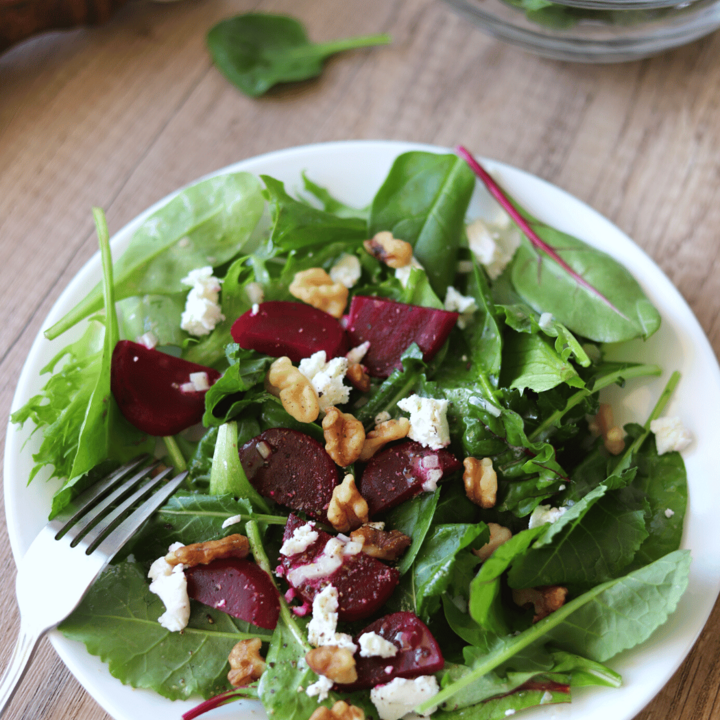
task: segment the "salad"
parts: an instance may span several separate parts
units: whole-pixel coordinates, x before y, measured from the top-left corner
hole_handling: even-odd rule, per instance
[[[13,419],[35,421],[45,438],[35,461],[70,479],[52,501],[55,514],[109,466],[152,446],[147,437],[177,429],[144,426],[131,412],[153,387],[126,401],[113,385],[113,357],[130,346],[133,365],[181,360],[198,364],[175,389],[199,405],[207,432],[199,439],[182,431],[167,440],[169,462],[189,466],[190,480],[99,581],[62,629],[109,663],[112,674],[135,687],[150,687],[169,698],[215,697],[204,709],[234,697],[259,697],[271,716],[307,718],[342,700],[370,718],[440,705],[435,717],[502,717],[532,705],[569,701],[572,687],[621,682],[603,662],[643,640],[668,617],[685,587],[689,558],[679,548],[686,497],[684,465],[677,451],[658,454],[649,426],[662,415],[670,386],[650,417],[620,430],[598,404],[598,389],[660,372],[656,366],[605,362],[602,344],[650,335],[660,318],[627,271],[605,255],[531,219],[488,178],[482,177],[519,223],[466,224],[466,208],[476,180],[464,159],[411,152],[399,157],[368,210],[347,208],[306,177],[305,188],[324,209],[289,196],[280,182],[241,174],[211,179],[189,189],[145,222],[114,269],[105,263],[106,282],[52,331],[57,334],[83,317],[95,316],[84,335],[50,364],[60,372]],[[191,602],[189,624],[179,633],[156,622],[167,608],[149,588],[148,568],[176,542],[186,546],[239,535],[247,539],[245,563],[266,572],[253,585],[264,602],[239,609],[241,619],[221,611],[228,598]],[[311,669],[308,654],[337,645],[318,643],[323,593],[358,564],[363,567],[342,597],[332,641],[355,644],[356,681],[332,680],[321,704],[323,674]],[[364,459],[328,461],[327,417],[351,415],[364,431],[363,448],[387,422],[408,430]],[[194,337],[181,329],[193,272],[209,266],[221,282],[219,321],[208,335]],[[348,278],[360,268],[348,295],[346,325],[298,296],[311,270]],[[230,691],[227,659],[239,640],[258,641],[265,668],[258,679]],[[317,420],[299,421],[283,398],[283,375],[304,376],[316,394]],[[335,489],[354,485],[368,509],[346,514],[347,531],[330,509]],[[352,536],[395,534],[403,547],[396,558],[375,559],[350,545],[388,545]],[[252,468],[245,455],[274,457],[279,436],[288,444],[287,477]],[[290,317],[295,340],[321,327],[341,329],[339,343],[318,349],[318,337],[289,344],[290,330],[270,333]],[[317,581],[304,575],[330,545],[342,548],[341,566]],[[411,245],[410,261],[393,269],[386,241],[402,238]],[[362,369],[357,387],[328,367],[335,359]],[[187,567],[183,575],[201,589],[213,566]],[[388,498],[389,470],[399,466],[407,485]],[[315,309],[324,316],[305,325],[290,316]],[[284,364],[260,341],[283,344]],[[316,499],[333,474],[331,500]],[[143,619],[133,635],[121,618]],[[162,422],[183,414],[163,407]],[[363,644],[381,653],[362,657]],[[139,339],[154,349],[126,345]]]

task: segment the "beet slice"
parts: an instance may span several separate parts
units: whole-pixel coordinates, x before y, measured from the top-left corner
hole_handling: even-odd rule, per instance
[[[358,485],[361,494],[368,504],[369,512],[371,516],[389,509],[421,493],[425,482],[434,483],[463,468],[461,462],[450,452],[444,449],[437,450],[424,447],[415,441],[407,441],[384,450],[371,458],[364,470]]]
[[[362,553],[342,556],[342,563],[339,568],[327,576],[303,580],[296,583],[291,582],[288,572],[317,561],[332,536],[316,528],[319,538],[303,552],[289,557],[281,556],[281,565],[288,583],[307,603],[312,604],[314,597],[328,585],[334,586],[338,592],[338,619],[344,621],[353,621],[365,618],[379,610],[389,598],[399,581],[399,571],[376,559]],[[295,529],[303,525],[304,521],[290,514],[284,535],[284,541],[292,537]]]
[[[358,678],[355,683],[336,686],[343,691],[369,688],[379,684],[385,684],[398,677],[409,679],[438,672],[443,669],[444,661],[440,646],[426,625],[413,612],[398,612],[386,616],[372,623],[354,638],[354,642],[359,645],[359,639],[363,634],[374,632],[393,644],[399,650],[395,656],[386,658],[378,657],[361,657],[359,652],[355,655]]]
[[[394,369],[401,367],[400,356],[415,341],[421,350],[425,361],[432,359],[446,341],[459,316],[457,313],[400,303],[385,298],[361,296],[354,296],[351,303],[347,327],[347,334],[353,348],[368,340],[371,346],[362,361],[371,376],[386,378]]]
[[[331,315],[306,304],[284,301],[270,301],[260,304],[257,312],[247,311],[236,320],[231,329],[232,338],[243,348],[250,349],[275,357],[288,356],[294,364],[324,349],[328,360],[345,354],[348,348],[346,335],[338,320]]]
[[[199,565],[186,569],[187,587],[189,597],[214,608],[263,628],[274,629],[277,624],[280,610],[279,594],[270,577],[254,562],[243,559],[220,559],[205,565]]]
[[[260,494],[286,507],[323,519],[334,489],[339,481],[339,469],[320,443],[300,431],[284,428],[272,428],[252,439],[239,450],[240,461],[248,479]]]
[[[142,431],[154,436],[168,436],[176,434],[201,421],[205,408],[205,391],[183,391],[180,387],[190,382],[190,373],[206,372],[209,386],[214,384],[221,375],[218,371],[161,352],[131,341],[124,340],[118,342],[114,349],[111,366],[111,391],[122,413],[129,422]]]

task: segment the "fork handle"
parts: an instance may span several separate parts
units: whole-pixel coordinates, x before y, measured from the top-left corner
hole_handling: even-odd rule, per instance
[[[30,631],[21,621],[20,631],[11,657],[0,682],[0,716],[2,716],[7,706],[10,702],[22,679],[28,667],[30,661],[44,632],[39,632],[34,629]]]

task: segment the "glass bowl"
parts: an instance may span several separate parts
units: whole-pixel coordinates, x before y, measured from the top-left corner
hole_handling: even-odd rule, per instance
[[[515,44],[531,52],[555,59],[591,63],[607,63],[634,60],[689,43],[720,28],[720,0],[590,0],[474,0],[444,0],[456,11],[496,38]]]

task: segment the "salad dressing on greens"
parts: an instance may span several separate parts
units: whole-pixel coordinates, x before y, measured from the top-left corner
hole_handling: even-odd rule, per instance
[[[112,467],[143,450],[153,451],[156,436],[163,436],[169,463],[189,469],[188,481],[126,547],[59,629],[107,663],[112,674],[125,684],[152,689],[169,699],[206,698],[190,717],[237,698],[259,699],[270,717],[292,720],[362,717],[393,720],[413,709],[441,720],[496,720],[537,705],[571,702],[573,688],[594,685],[618,688],[622,679],[606,662],[647,639],[672,613],[687,585],[690,553],[679,549],[687,500],[686,470],[678,451],[658,453],[649,425],[660,417],[680,377],[674,374],[650,416],[618,429],[598,400],[599,390],[660,374],[658,366],[604,360],[603,343],[646,338],[659,328],[660,317],[630,273],[608,255],[538,221],[505,193],[466,150],[460,156],[413,152],[399,156],[367,209],[349,208],[308,178],[298,199],[271,177],[238,173],[209,178],[181,192],[140,226],[124,255],[112,266],[104,217],[96,210],[105,280],[46,334],[52,339],[87,318],[87,331],[50,361],[44,389],[11,417],[16,424],[31,420],[43,436],[33,475],[45,466],[66,482],[52,499],[52,516]],[[173,633],[158,622],[166,607],[149,588],[148,568],[172,546],[215,541],[233,535],[247,536],[249,557],[184,570],[197,586],[185,630]],[[214,330],[198,338],[181,329],[189,273],[208,266],[222,283]],[[346,640],[357,680],[327,680],[313,645],[321,620]],[[513,221],[465,228],[477,174]],[[261,640],[259,670],[236,688],[228,682],[228,657],[240,641]],[[236,618],[223,600],[202,602],[230,575],[229,567],[257,589],[255,598],[236,593]],[[293,393],[302,385],[318,407],[311,421],[299,421]],[[348,302],[342,320],[316,298],[332,289]],[[300,304],[296,290],[299,277],[317,283]],[[205,430],[199,440],[179,429],[201,419]],[[387,238],[406,241],[408,258],[392,261],[397,248]],[[506,240],[510,251],[504,269],[496,263]],[[150,333],[157,348],[134,350]],[[159,408],[151,402],[161,385],[166,399]],[[345,440],[360,437],[354,456]],[[358,648],[382,648],[366,658]]]

